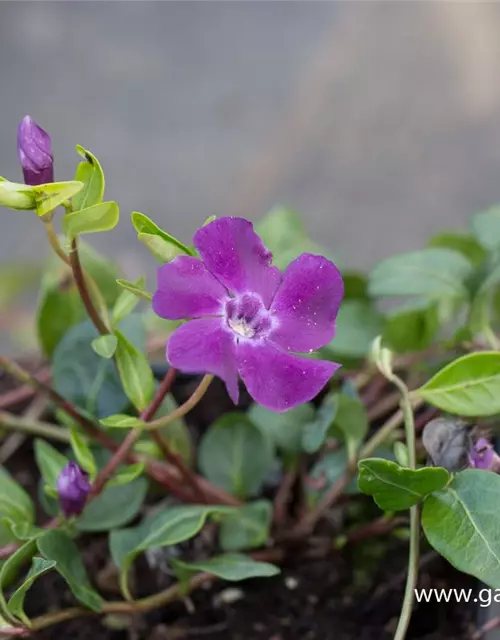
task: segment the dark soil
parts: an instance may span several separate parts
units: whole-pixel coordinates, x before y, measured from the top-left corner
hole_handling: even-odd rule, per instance
[[[279,577],[235,583],[216,582],[194,592],[189,598],[144,615],[79,618],[47,629],[30,636],[40,640],[173,640],[185,638],[221,640],[392,640],[399,614],[404,590],[408,542],[391,537],[370,539],[342,550],[312,554],[301,548],[290,550]],[[460,603],[434,603],[416,604],[408,635],[408,640],[466,640],[476,626],[477,605]],[[115,570],[109,559],[106,535],[94,535],[81,537],[78,542],[92,581],[108,601],[120,599]],[[28,615],[34,617],[73,606],[75,602],[62,579],[54,572],[37,581],[28,594],[26,608]],[[456,571],[437,555],[425,548],[418,586],[428,588],[480,589],[475,580]],[[168,587],[172,581],[166,555],[141,557],[134,568],[132,583],[135,595],[140,597]],[[36,495],[37,475],[29,441],[9,461],[8,468],[30,493]],[[198,407],[190,421],[200,432],[217,414],[231,408],[216,385],[210,402]],[[192,556],[208,553],[209,540],[182,548]],[[180,396],[188,393],[184,383],[177,391]],[[332,535],[324,539],[331,550]],[[39,521],[46,519],[40,512]]]

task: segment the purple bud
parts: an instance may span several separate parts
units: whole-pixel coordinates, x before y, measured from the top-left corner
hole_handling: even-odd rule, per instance
[[[86,500],[91,488],[87,473],[80,468],[76,463],[70,461],[61,472],[57,481],[57,486],[60,504],[63,514],[67,517],[80,514],[85,506]]]
[[[20,123],[18,129],[18,150],[19,160],[23,170],[24,178],[26,184],[32,186],[54,182],[53,160],[50,136],[40,127],[36,123],[31,117],[26,115]]]
[[[499,459],[490,442],[484,438],[479,438],[477,442],[474,444],[469,453],[470,466],[474,468],[485,470],[492,470],[496,471]]]

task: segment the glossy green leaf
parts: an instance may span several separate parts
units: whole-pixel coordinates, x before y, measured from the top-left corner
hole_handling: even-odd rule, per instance
[[[112,314],[114,323],[117,324],[124,318],[130,314],[135,308],[139,302],[139,297],[132,290],[124,289],[119,296],[113,308]],[[134,283],[132,283],[135,288],[140,291],[144,291],[145,282],[145,278],[141,277]]]
[[[359,446],[363,440],[368,431],[369,425],[366,409],[360,399],[352,397],[346,394],[340,394],[338,398],[338,404],[333,423],[333,433],[338,435],[345,443],[349,459],[354,460]]]
[[[24,611],[24,602],[27,592],[36,580],[38,578],[49,571],[56,566],[55,560],[47,560],[43,558],[35,557],[32,561],[32,565],[22,584],[16,589],[10,598],[7,605],[9,612],[27,626],[30,627],[30,622]]]
[[[466,233],[453,231],[445,231],[439,233],[432,237],[428,243],[430,247],[450,249],[463,254],[476,267],[482,263],[486,257],[486,252],[479,242],[471,235]]]
[[[136,296],[145,300],[150,301],[152,300],[152,292],[147,291],[135,282],[131,282],[124,279],[118,279],[117,282],[118,285],[126,290],[132,292]]]
[[[449,249],[441,248],[429,248],[421,251],[395,255],[379,263],[372,271],[369,278],[369,293],[374,296],[425,296],[433,299],[450,298],[466,298],[468,294],[466,282],[473,272],[473,264],[460,253]]]
[[[101,494],[87,505],[76,521],[76,526],[79,531],[86,532],[97,532],[108,531],[126,525],[137,516],[145,500],[149,482],[143,477],[137,477],[126,484],[120,483],[109,483]],[[126,466],[119,469],[118,474],[130,472]]]
[[[319,450],[325,441],[329,430],[332,426],[338,410],[339,402],[339,393],[329,393],[322,402],[313,419],[305,423],[302,432],[301,445],[303,450],[309,453],[313,453]]]
[[[32,187],[35,192],[36,202],[36,212],[39,217],[47,216],[59,206],[68,201],[80,191],[84,186],[82,182],[76,181],[43,184]]]
[[[124,410],[130,404],[124,392],[114,363],[97,355],[90,344],[98,335],[97,331],[90,321],[86,321],[71,328],[57,346],[52,359],[52,379],[55,389],[63,396],[92,415],[99,417],[111,415]]]
[[[465,416],[488,416],[500,413],[500,352],[479,352],[463,356],[455,360],[443,368],[418,390],[413,393],[419,396],[432,405],[450,413]]]
[[[123,388],[128,398],[139,411],[145,410],[153,396],[155,384],[153,374],[147,358],[145,354],[137,349],[118,329],[115,334],[118,339],[118,344],[116,352],[116,362]]]
[[[34,442],[34,447],[35,459],[45,484],[54,491],[57,487],[57,480],[61,472],[68,463],[68,459],[45,440],[38,438]]]
[[[261,547],[267,543],[270,531],[272,515],[272,504],[266,500],[259,500],[245,505],[235,510],[234,513],[222,516],[219,532],[219,542],[220,546],[223,551],[237,551]]]
[[[274,457],[271,442],[243,413],[232,413],[223,416],[210,426],[204,435],[200,443],[198,463],[202,472],[211,482],[238,497],[248,497],[258,494],[273,465]]]
[[[117,224],[119,220],[119,208],[116,202],[110,201],[93,205],[85,209],[82,209],[75,212],[66,214],[62,219],[62,229],[69,239],[73,239],[82,234],[108,231],[114,228]]]
[[[17,625],[17,621],[8,609],[5,593],[7,589],[17,578],[23,567],[30,562],[36,552],[36,544],[34,540],[30,540],[21,545],[12,555],[7,558],[1,567],[0,572],[0,609],[3,617]]]
[[[92,480],[97,476],[97,468],[93,453],[88,445],[85,441],[80,432],[73,428],[70,431],[70,444],[76,459],[80,467],[86,471],[90,476]]]
[[[0,467],[0,546],[4,546],[16,540],[10,529],[5,522],[6,518],[17,525],[25,523],[32,524],[35,518],[35,510],[31,498],[3,467]]]
[[[137,527],[121,530],[111,531],[109,540],[111,556],[115,564],[120,570],[120,582],[122,591],[126,597],[130,598],[127,582],[127,574],[136,556],[151,548],[159,548],[174,545],[194,537],[202,528],[210,515],[223,514],[232,511],[229,507],[194,505],[167,507],[147,518]]]
[[[187,252],[181,250],[177,245],[167,241],[160,236],[152,234],[143,233],[139,233],[137,237],[139,241],[147,247],[155,258],[157,260],[161,263],[169,262],[179,255],[183,255]]]
[[[77,153],[85,160],[78,164],[75,176],[75,180],[82,182],[84,186],[80,192],[72,198],[72,207],[73,211],[78,211],[102,202],[104,194],[105,182],[103,170],[97,158],[89,151],[76,144]]]
[[[116,415],[109,416],[100,420],[100,423],[104,426],[108,428],[128,428],[145,427],[145,422],[137,417],[131,416],[124,414],[114,414]]]
[[[146,215],[138,212],[132,212],[131,217],[132,223],[138,234],[143,234],[156,236],[162,239],[172,247],[172,251],[176,252],[175,255],[183,254],[194,255],[194,253],[183,243],[160,228]]]
[[[438,306],[435,302],[427,300],[416,300],[394,309],[387,314],[385,326],[382,334],[384,344],[397,353],[403,353],[423,350],[431,344],[439,328],[439,319]]]
[[[21,183],[15,183],[8,181],[4,178],[0,178],[0,206],[16,210],[31,210],[35,209],[37,204],[36,193],[32,187]]]
[[[141,463],[135,463],[131,465],[123,466],[118,469],[110,480],[106,484],[107,487],[120,486],[125,485],[131,482],[142,475],[145,469],[145,463],[139,462]]]
[[[255,226],[255,230],[265,244],[273,254],[273,263],[281,269],[286,268],[290,262],[303,253],[310,253],[324,255],[335,262],[337,262],[332,255],[322,247],[310,239],[300,214],[284,206],[276,206],[263,217]]]
[[[92,348],[96,354],[103,358],[107,359],[111,359],[114,355],[118,344],[118,340],[114,334],[107,334],[105,335],[101,335],[93,339],[91,343]]]
[[[314,407],[310,404],[300,405],[284,413],[278,413],[270,411],[259,405],[255,404],[251,406],[247,416],[260,430],[269,439],[273,442],[276,447],[287,453],[295,454],[302,451],[303,445],[304,430],[309,423],[314,420],[315,416]]]
[[[228,553],[223,555],[200,561],[192,562],[186,562],[179,560],[171,561],[175,570],[180,572],[183,577],[188,573],[207,572],[227,581],[237,581],[259,577],[270,577],[280,574],[280,569],[276,566],[266,562],[257,561],[247,555],[236,553]]]
[[[65,580],[77,600],[86,607],[96,612],[100,612],[102,608],[102,598],[92,587],[88,578],[87,573],[76,545],[66,534],[59,530],[49,530],[37,540],[37,545],[40,552],[47,560],[56,562],[55,568]]]
[[[381,334],[383,326],[383,318],[370,301],[360,300],[347,300],[341,306],[337,317],[335,337],[329,345],[323,349],[333,357],[362,358],[368,354],[374,339]]]
[[[424,504],[422,514],[422,525],[428,541],[437,551],[459,570],[474,576],[492,588],[500,588],[500,513],[498,507],[498,497],[500,493],[500,476],[486,471],[469,469],[457,474],[445,490],[435,493],[427,498]]]
[[[482,246],[489,251],[493,251],[500,248],[500,205],[495,205],[487,210],[474,215],[471,219],[471,228],[474,235]]]
[[[410,469],[406,467],[402,467],[392,461],[376,458],[362,459],[358,464],[359,471],[358,484],[361,491],[372,496],[377,505],[385,511],[397,511],[407,509],[415,505],[428,495],[445,487],[451,477],[446,469],[439,467],[430,467],[418,469]]]

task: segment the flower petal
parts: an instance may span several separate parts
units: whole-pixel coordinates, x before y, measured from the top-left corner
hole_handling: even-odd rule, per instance
[[[287,353],[272,343],[265,341],[256,342],[244,341],[239,344],[236,349],[238,371],[250,394],[255,401],[271,411],[284,412],[300,404],[310,401],[318,394],[340,365],[332,362],[309,359]]]
[[[281,284],[271,306],[271,312],[277,321],[275,327],[268,338],[285,349],[298,352],[311,352],[327,344],[333,339],[335,332],[335,321],[344,291],[343,281],[340,272],[332,262],[321,256],[309,254],[302,254],[287,267]]]
[[[268,309],[281,280],[281,273],[278,268],[271,265],[272,255],[263,244],[250,222],[241,218],[229,217],[223,217],[215,220],[199,229],[194,236],[194,244],[207,268],[217,279],[233,293],[253,292],[261,296],[264,304]]]
[[[225,382],[229,395],[235,404],[237,404],[239,395],[237,369],[234,348],[234,338],[233,333],[226,329],[219,318],[203,318],[190,321],[180,326],[170,337],[167,344],[167,360],[175,368],[187,373],[210,373],[219,377]]]
[[[212,275],[198,258],[182,255],[158,268],[157,274],[158,286],[153,298],[152,304],[154,312],[161,317],[172,320],[212,315],[223,315],[223,301],[229,297],[227,291],[216,278]]]

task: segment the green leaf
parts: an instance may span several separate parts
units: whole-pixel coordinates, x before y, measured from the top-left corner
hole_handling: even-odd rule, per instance
[[[383,318],[370,301],[360,300],[347,300],[341,305],[336,322],[336,334],[331,343],[324,348],[326,352],[334,357],[359,358],[365,357],[369,352],[374,339],[381,334],[383,326]]]
[[[17,625],[17,621],[9,611],[5,595],[6,590],[18,576],[23,567],[32,559],[36,551],[36,544],[34,540],[30,540],[21,545],[2,565],[0,571],[0,607],[3,617]]]
[[[349,459],[354,461],[358,447],[368,432],[369,424],[366,410],[360,399],[352,397],[346,394],[340,394],[338,401],[338,405],[333,424],[334,432],[338,433],[345,443]]]
[[[70,329],[56,348],[52,361],[53,385],[60,394],[91,415],[99,418],[124,411],[129,406],[129,401],[123,390],[119,375],[113,362],[98,356],[92,348],[91,343],[98,335],[97,331],[89,320]],[[145,346],[145,332],[141,317],[131,315],[123,320],[120,326],[122,331],[142,350]]]
[[[86,607],[96,612],[100,612],[102,608],[102,598],[92,587],[89,580],[79,552],[75,543],[66,534],[59,530],[49,530],[37,540],[37,545],[40,552],[47,560],[55,561],[55,568],[66,581],[76,599]]]
[[[79,466],[89,474],[91,479],[94,480],[97,475],[97,468],[93,453],[83,438],[79,431],[74,428],[70,430],[70,444]]]
[[[133,212],[131,215],[132,223],[138,234],[150,235],[158,237],[170,245],[172,254],[172,258],[171,259],[177,255],[183,254],[194,255],[194,252],[181,242],[160,228],[147,216],[138,212]]]
[[[146,427],[144,421],[136,417],[123,414],[114,414],[116,415],[109,416],[100,420],[100,423],[104,426],[108,428],[125,428],[127,429],[141,427]]]
[[[500,205],[497,204],[485,211],[474,215],[471,219],[471,228],[474,235],[482,246],[489,251],[494,251],[500,248]]]
[[[368,300],[368,280],[365,274],[355,271],[343,271],[342,276],[344,283],[344,300]]]
[[[192,562],[186,562],[179,560],[173,560],[172,564],[175,570],[180,572],[183,577],[190,573],[203,572],[207,572],[227,581],[237,581],[259,577],[270,577],[280,574],[280,569],[274,565],[266,562],[257,561],[247,555],[235,553],[230,553],[200,561]]]
[[[202,472],[211,482],[240,498],[256,495],[261,489],[273,465],[274,459],[272,446],[270,440],[242,413],[232,413],[223,416],[210,426],[201,440],[199,451],[199,465]]]
[[[427,300],[414,300],[400,307],[391,310],[386,317],[386,323],[382,334],[384,343],[393,351],[401,353],[420,351],[428,347],[432,342],[439,328],[439,320],[438,305],[434,302]]]
[[[114,355],[118,344],[118,340],[114,334],[108,334],[104,335],[101,335],[96,338],[92,340],[91,344],[92,348],[96,354],[103,358],[107,359],[111,359]]]
[[[223,551],[237,551],[265,546],[269,536],[272,516],[272,504],[266,500],[260,500],[245,505],[235,510],[234,513],[222,516],[219,534],[219,544]]]
[[[329,430],[333,423],[336,416],[339,404],[339,393],[329,393],[324,399],[314,418],[309,422],[304,425],[301,442],[302,449],[308,453],[313,453],[319,450],[325,441]]]
[[[124,391],[129,399],[139,411],[145,410],[153,396],[155,383],[152,371],[146,356],[133,345],[118,329],[115,334],[118,339],[118,346],[116,352],[116,363]]]
[[[247,416],[260,430],[269,439],[273,442],[276,447],[288,453],[295,454],[302,451],[304,430],[309,423],[314,420],[315,416],[314,407],[310,404],[300,405],[284,413],[278,413],[270,411],[259,405],[255,404],[251,406]]]
[[[8,181],[3,178],[0,178],[0,206],[16,210],[32,210],[36,208],[37,201],[36,198],[36,193],[32,187],[21,183],[15,183]]]
[[[492,588],[500,588],[500,519],[498,507],[498,497],[500,493],[500,476],[483,470],[469,469],[457,474],[446,490],[434,494],[428,497],[424,504],[422,515],[422,525],[428,541],[437,551],[459,570],[474,576]]]
[[[114,324],[118,324],[120,321],[131,313],[137,305],[139,301],[137,294],[131,290],[125,289],[119,296],[115,304],[112,312]],[[145,282],[145,278],[141,277],[136,282],[131,284],[139,291],[144,291]]]
[[[143,233],[139,233],[137,237],[139,241],[145,245],[156,259],[161,263],[169,262],[179,255],[183,255],[186,253],[180,250],[177,245],[167,241],[158,235]]]
[[[31,188],[35,191],[36,203],[36,212],[39,217],[46,216],[59,206],[69,200],[83,188],[83,183],[78,181],[71,181],[67,182],[63,182],[38,185]]]
[[[403,467],[408,467],[409,463],[409,458],[407,445],[400,441],[396,441],[393,447],[394,455],[398,464]]]
[[[324,255],[335,262],[335,258],[322,247],[309,238],[300,214],[284,206],[276,206],[270,211],[255,225],[255,229],[265,245],[273,254],[273,263],[281,269],[285,268],[290,262],[303,253],[310,253]]]
[[[443,368],[419,389],[413,392],[427,402],[447,412],[464,416],[488,416],[500,413],[500,352],[479,352],[463,356],[455,360]]]
[[[66,214],[62,219],[62,227],[64,232],[70,240],[82,234],[109,231],[115,227],[119,220],[119,208],[116,202],[110,201],[93,205],[85,209],[81,209],[75,212]]]
[[[131,482],[137,478],[142,475],[145,469],[145,463],[140,462],[130,465],[124,466],[118,469],[114,474],[111,480],[109,480],[106,484],[107,487],[119,486],[125,485]]]
[[[451,477],[446,469],[439,467],[430,467],[418,469],[410,469],[406,467],[402,467],[391,461],[375,458],[361,460],[358,464],[359,472],[358,484],[361,491],[372,496],[377,505],[384,511],[397,511],[407,509],[415,505],[428,495],[445,487]]]
[[[193,448],[191,435],[184,418],[178,418],[159,430],[162,437],[166,442],[170,450],[180,455],[185,462],[190,465],[193,459]],[[176,410],[178,406],[171,394],[167,394],[155,414],[156,418],[166,417],[171,414]]]
[[[72,200],[72,210],[77,211],[101,203],[104,195],[105,182],[103,170],[97,158],[89,151],[76,144],[77,153],[85,160],[80,162],[76,170],[75,179],[83,183],[83,188]]]
[[[0,546],[4,546],[17,540],[5,522],[8,519],[17,525],[28,523],[31,525],[35,519],[35,510],[31,498],[3,467],[0,467]]]
[[[433,299],[452,298],[466,298],[468,294],[466,282],[473,272],[473,265],[462,254],[452,250],[443,248],[430,248],[420,251],[395,255],[379,263],[370,274],[369,281],[369,293],[374,296],[425,296]]]
[[[57,480],[61,472],[68,463],[68,459],[45,440],[38,438],[34,442],[34,447],[35,459],[43,479],[48,488],[53,490],[57,490]]]
[[[145,500],[148,488],[148,481],[143,477],[138,477],[126,484],[110,482],[99,496],[90,502],[76,521],[76,528],[83,532],[97,532],[108,531],[127,524],[137,516]],[[122,472],[127,474],[127,467],[122,467],[117,473],[118,478]]]
[[[109,541],[110,550],[113,561],[120,570],[120,585],[125,597],[130,598],[127,582],[127,574],[136,556],[151,548],[158,548],[174,545],[194,537],[202,528],[210,515],[223,514],[231,511],[230,507],[191,505],[169,507],[147,518],[137,527],[121,530],[111,530]]]
[[[477,267],[483,262],[486,257],[486,253],[484,249],[472,235],[466,233],[453,231],[443,231],[432,237],[428,243],[430,247],[451,249],[464,255],[473,265]]]
[[[119,279],[115,282],[121,287],[128,291],[132,292],[136,296],[145,300],[150,301],[152,300],[152,293],[146,290],[139,285],[138,286],[138,281],[134,283],[124,279]]]
[[[22,584],[16,590],[9,599],[7,606],[9,612],[27,626],[30,627],[30,621],[24,611],[24,602],[27,592],[36,580],[38,578],[56,566],[55,560],[47,560],[43,558],[35,557],[32,561],[32,565]]]

